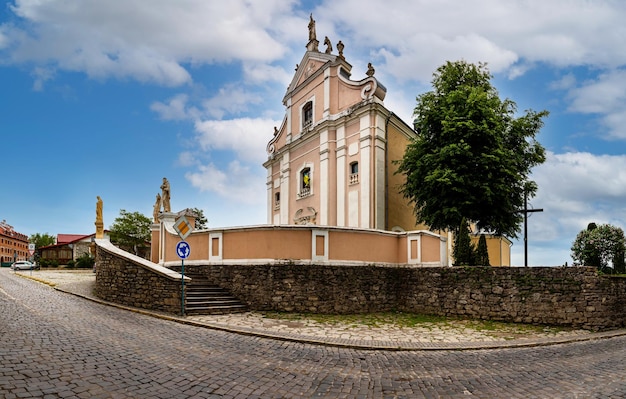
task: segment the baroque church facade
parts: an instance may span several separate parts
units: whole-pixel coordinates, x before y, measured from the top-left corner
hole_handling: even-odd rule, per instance
[[[320,52],[314,22],[311,15],[306,51],[283,98],[286,113],[281,125],[275,128],[274,136],[267,145],[268,160],[263,164],[267,171],[267,223],[274,225],[296,225],[300,224],[394,231],[428,230],[428,226],[416,224],[413,208],[399,191],[405,177],[396,173],[394,161],[402,159],[407,145],[415,136],[414,130],[383,104],[388,90],[376,79],[374,68],[369,63],[366,76],[359,80],[352,80],[351,66],[343,55],[344,45],[340,40],[336,45],[336,55],[327,36],[324,41],[325,50]],[[510,266],[510,241],[503,237],[487,236],[491,265]],[[448,237],[448,258],[451,253],[452,238],[448,232],[436,232]]]

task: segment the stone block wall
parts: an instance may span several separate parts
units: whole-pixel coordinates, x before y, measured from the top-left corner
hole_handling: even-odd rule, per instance
[[[138,263],[105,250],[98,245],[97,249],[96,282],[94,292],[96,296],[104,300],[133,307],[178,314],[181,312],[181,284],[180,279],[176,280],[155,272]]]
[[[338,314],[377,312],[396,310],[406,312],[518,322],[570,326],[599,330],[626,326],[626,279],[598,275],[594,268],[503,268],[481,267],[426,267],[323,265],[286,263],[269,265],[228,265],[186,266],[189,273],[200,273],[216,284],[225,288],[247,304],[251,309]]]

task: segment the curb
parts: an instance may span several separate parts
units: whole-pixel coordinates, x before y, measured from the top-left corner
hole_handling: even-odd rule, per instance
[[[578,336],[560,337],[550,337],[531,340],[518,340],[491,342],[436,343],[418,342],[365,341],[346,339],[321,338],[285,333],[273,333],[259,329],[236,327],[213,323],[199,322],[152,311],[117,304],[56,287],[52,286],[55,290],[89,300],[93,302],[161,319],[188,325],[243,335],[306,344],[362,350],[407,351],[458,351],[520,348],[546,346],[613,338],[626,335],[626,329],[614,330],[602,332],[596,332]]]

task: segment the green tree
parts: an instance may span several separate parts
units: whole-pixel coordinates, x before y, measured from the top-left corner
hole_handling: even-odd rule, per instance
[[[208,221],[204,214],[203,210],[198,208],[191,208],[191,211],[195,214],[196,218],[195,223],[195,229],[204,229],[208,228]]]
[[[471,240],[469,227],[464,217],[454,235],[454,244],[453,248],[454,266],[474,266],[476,258],[474,245],[472,244]]]
[[[545,161],[545,149],[534,139],[543,124],[542,118],[548,115],[547,111],[535,112],[531,110],[516,118],[516,104],[509,99],[501,100],[490,81],[491,76],[485,64],[474,65],[464,61],[448,62],[436,70],[432,83],[434,90],[418,96],[414,113],[417,138],[409,144],[397,172],[406,175],[406,182],[401,189],[404,196],[412,202],[418,223],[424,223],[434,230],[456,230],[463,218],[476,224],[478,229],[517,238],[523,216],[516,210],[523,209],[525,192],[532,197],[538,187],[529,178],[531,168]]]
[[[476,264],[482,266],[490,266],[489,256],[488,251],[486,239],[485,235],[481,233],[478,243],[476,251]]]
[[[590,224],[586,230],[579,232],[575,239],[571,249],[571,255],[576,265],[594,266],[605,272],[618,273],[626,273],[625,262],[626,240],[624,232],[621,228],[607,224],[598,225]]]
[[[128,252],[132,252],[138,255],[140,248],[145,247],[147,243],[151,241],[151,234],[150,227],[153,221],[139,212],[131,212],[121,209],[120,214],[114,221],[114,223],[110,226],[109,231],[111,242]]]
[[[29,243],[35,244],[36,249],[50,245],[51,245],[55,244],[56,240],[57,239],[53,236],[47,233],[39,234],[41,233],[35,233],[29,237]]]

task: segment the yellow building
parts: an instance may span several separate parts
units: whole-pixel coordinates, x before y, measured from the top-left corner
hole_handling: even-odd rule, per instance
[[[405,177],[395,173],[397,168],[394,162],[402,158],[407,145],[415,136],[414,130],[384,105],[387,89],[376,79],[374,67],[370,63],[365,77],[352,81],[351,66],[343,55],[344,45],[340,40],[336,45],[338,53],[334,54],[329,38],[324,41],[325,51],[320,51],[315,29],[315,21],[311,18],[307,48],[283,99],[285,116],[280,127],[275,128],[274,136],[267,146],[268,160],[263,164],[267,171],[267,223],[277,225],[304,224],[398,231],[428,230],[427,226],[416,224],[413,208],[399,191]],[[510,265],[510,245],[505,245],[501,237],[492,237],[488,243],[491,264]],[[448,258],[453,240],[448,236]]]

